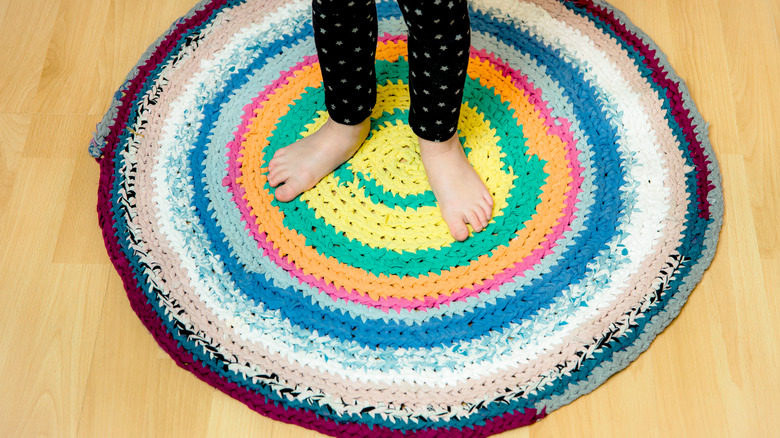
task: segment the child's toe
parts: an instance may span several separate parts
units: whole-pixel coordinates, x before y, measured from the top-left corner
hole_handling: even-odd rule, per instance
[[[481,231],[483,227],[483,221],[480,217],[476,210],[472,210],[467,213],[466,217],[469,224],[471,225],[475,232]]]
[[[276,189],[275,193],[275,197],[278,201],[283,202],[288,202],[292,200],[296,197],[303,192],[304,188],[300,186],[300,182],[294,180],[287,180],[283,185]]]
[[[465,220],[461,217],[455,217],[451,218],[445,217],[445,221],[447,224],[451,234],[454,239],[458,241],[463,241],[467,239],[469,234],[466,224]]]

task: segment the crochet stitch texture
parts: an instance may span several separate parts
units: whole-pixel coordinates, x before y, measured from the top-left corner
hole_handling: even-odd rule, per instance
[[[461,242],[454,241],[440,215],[420,161],[418,146],[408,123],[409,102],[406,28],[394,0],[378,0],[377,97],[370,136],[355,156],[293,202],[277,203],[265,175],[273,152],[316,130],[328,117],[306,0],[202,1],[153,43],[116,93],[89,147],[100,166],[98,213],[108,253],[123,280],[132,307],[160,345],[182,367],[264,415],[336,436],[486,436],[530,424],[595,388],[633,361],[676,316],[713,258],[722,221],[723,199],[719,170],[704,124],[685,86],[651,40],[606,2],[593,0],[471,0],[472,47],[458,129],[468,158],[496,201],[489,227]]]

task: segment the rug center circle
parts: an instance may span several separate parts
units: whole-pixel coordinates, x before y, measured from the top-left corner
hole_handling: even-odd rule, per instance
[[[391,62],[380,60],[377,64],[378,90],[377,104],[371,115],[372,129],[371,135],[354,156],[325,177],[314,187],[300,196],[299,200],[337,233],[373,248],[380,248],[399,253],[441,249],[455,243],[442,217],[426,177],[419,155],[417,140],[407,123],[409,96],[407,78],[402,72],[409,67],[403,57]],[[504,211],[526,215],[519,225],[533,218],[533,209],[515,209],[517,202],[528,204],[537,202],[537,190],[512,191],[518,172],[533,176],[526,189],[538,189],[544,185],[545,179],[539,159],[525,147],[521,127],[509,109],[498,100],[491,105],[465,104],[461,107],[459,129],[470,163],[486,185],[494,201],[494,216],[505,215]],[[276,121],[263,153],[265,162],[269,162],[277,150],[316,131],[326,120],[321,83],[312,83],[294,102],[289,112]],[[503,124],[499,120],[513,124],[521,142],[513,144],[498,136],[493,124]],[[466,86],[469,93],[497,99],[495,95],[471,77]],[[269,132],[262,132],[260,124],[252,124],[249,135],[268,136]],[[291,213],[288,203],[273,202],[281,209]],[[315,63],[307,76],[312,76],[319,68]],[[510,157],[514,166],[507,165],[505,157]],[[310,231],[294,227],[306,235]],[[276,190],[266,183],[270,193]],[[302,212],[299,204],[295,214]],[[467,245],[476,243],[472,240]]]
[[[246,107],[233,171],[243,194],[237,204],[264,222],[248,218],[261,247],[289,260],[300,280],[339,296],[343,290],[369,294],[371,305],[388,306],[389,301],[376,302],[381,297],[397,297],[401,306],[435,305],[493,288],[493,280],[474,286],[475,278],[509,278],[539,262],[546,252],[542,249],[561,238],[571,220],[579,185],[575,143],[567,138],[567,126],[556,126],[538,92],[519,72],[484,54],[471,52],[458,129],[470,162],[495,199],[493,217],[487,228],[462,242],[454,241],[440,215],[432,192],[400,195],[379,184],[370,173],[356,171],[355,157],[343,164],[312,189],[290,202],[276,202],[264,169],[278,150],[313,132],[325,121],[324,96],[317,58],[308,58],[287,70]],[[385,41],[378,46],[377,59],[378,102],[371,116],[373,135],[404,124],[409,105],[408,74],[404,44]],[[357,294],[348,298],[364,302]],[[511,74],[500,74],[496,66]],[[413,221],[419,218],[423,226]]]
[[[379,186],[402,196],[421,194],[430,189],[420,155],[419,145],[415,138],[410,126],[398,119],[396,124],[390,123],[381,129],[373,132],[371,136],[356,154],[352,163],[352,168],[357,171],[364,170],[367,177],[374,180]],[[365,169],[359,169],[360,164]]]

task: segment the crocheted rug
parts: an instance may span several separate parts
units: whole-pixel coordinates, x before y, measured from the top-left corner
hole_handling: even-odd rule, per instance
[[[123,280],[132,307],[163,349],[182,367],[263,415],[337,436],[485,436],[532,423],[595,388],[635,359],[677,314],[714,256],[723,213],[720,175],[704,124],[687,90],[656,46],[620,12],[600,0],[471,0],[472,49],[458,131],[468,156],[495,199],[494,217],[486,229],[459,243],[451,238],[428,185],[407,118],[409,103],[406,29],[395,1],[378,1],[380,37],[377,54],[378,97],[370,137],[354,157],[292,203],[276,203],[264,169],[275,151],[316,130],[327,118],[307,1],[265,0],[241,1],[212,0],[199,3],[151,46],[117,92],[89,148],[100,164],[99,217],[109,255]]]

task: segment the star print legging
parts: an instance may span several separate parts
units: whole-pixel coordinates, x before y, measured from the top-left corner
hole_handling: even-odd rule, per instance
[[[414,133],[425,140],[442,141],[449,139],[456,131],[469,57],[470,27],[466,0],[398,0],[408,29],[410,106],[409,123]],[[358,124],[369,116],[376,102],[376,78],[374,66],[378,30],[375,0],[312,0],[312,17],[315,39],[325,87],[326,108],[335,122],[351,125]]]

